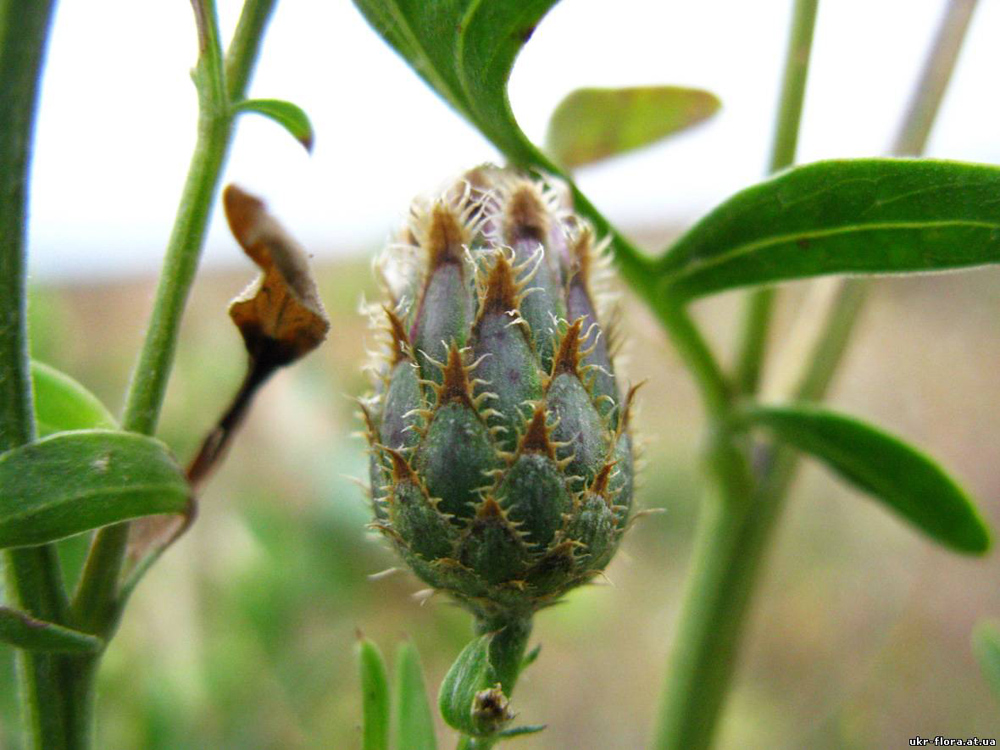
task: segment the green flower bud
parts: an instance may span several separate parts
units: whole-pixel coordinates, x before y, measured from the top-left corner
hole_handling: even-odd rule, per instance
[[[632,502],[633,458],[628,415],[634,389],[623,397],[614,370],[607,318],[600,306],[600,253],[588,224],[570,211],[565,191],[553,183],[534,181],[513,171],[484,167],[473,171],[434,200],[415,203],[401,240],[389,247],[378,262],[389,299],[370,313],[385,338],[372,366],[375,390],[363,403],[372,455],[370,473],[376,529],[385,535],[419,577],[435,588],[446,590],[481,619],[527,617],[600,572],[610,561],[626,527]]]

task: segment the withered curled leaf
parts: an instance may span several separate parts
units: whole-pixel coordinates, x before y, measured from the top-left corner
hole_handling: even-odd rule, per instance
[[[267,211],[263,201],[230,184],[223,193],[223,205],[232,232],[244,251],[261,269],[261,276],[230,304],[229,313],[242,335],[249,356],[246,374],[233,400],[203,440],[199,450],[186,469],[187,480],[195,492],[220,463],[233,437],[238,430],[258,390],[276,370],[296,361],[317,347],[324,339],[329,328],[329,322],[310,271],[306,252]],[[122,596],[126,598],[148,569],[190,526],[197,514],[197,504],[193,499],[183,516],[154,517],[133,522],[130,532],[127,566],[122,584]]]
[[[267,361],[274,366],[288,365],[317,347],[324,339],[330,325],[310,271],[306,252],[267,211],[263,201],[230,184],[224,191],[223,202],[227,219],[234,236],[246,253],[262,269],[261,277],[230,304],[229,314],[241,332],[247,349],[252,357]]]

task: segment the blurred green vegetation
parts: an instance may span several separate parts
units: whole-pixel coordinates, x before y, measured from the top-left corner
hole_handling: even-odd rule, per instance
[[[431,693],[470,634],[470,618],[441,597],[422,604],[410,595],[423,586],[406,572],[370,581],[369,575],[397,565],[392,553],[368,532],[364,491],[348,477],[366,476],[366,458],[352,399],[367,387],[360,370],[367,332],[357,308],[362,294],[375,295],[367,261],[351,260],[320,268],[320,287],[333,322],[330,339],[316,354],[273,379],[260,396],[230,455],[203,494],[198,522],[141,584],[105,660],[100,687],[98,747],[155,749],[359,748],[360,697],[353,645],[359,628],[389,653],[400,639],[411,638],[421,651]],[[811,465],[801,473],[760,593],[718,747],[873,748],[905,746],[912,736],[1000,737],[1000,709],[969,652],[969,631],[979,617],[1000,615],[1000,559],[964,559],[941,550]],[[517,740],[518,748],[641,748],[651,730],[692,540],[700,488],[698,455],[701,421],[696,395],[680,363],[644,309],[626,299],[627,378],[645,380],[637,423],[646,445],[639,506],[666,510],[638,521],[603,584],[587,587],[537,618],[535,640],[544,644],[540,658],[521,680],[513,703],[522,723],[548,723],[542,734]],[[839,408],[874,419],[940,456],[981,500],[985,517],[1000,525],[1000,272],[988,271],[878,282],[832,400]],[[73,375],[117,412],[151,304],[152,280],[34,288],[30,310],[33,355]],[[254,275],[246,271],[204,274],[194,289],[160,432],[182,461],[189,457],[237,387],[245,364],[240,339],[225,312],[228,303]],[[0,749],[18,749],[12,653],[0,650]],[[720,346],[729,346],[736,298],[722,297],[695,308]],[[803,288],[790,287],[774,342],[779,351]],[[66,576],[75,578],[88,539],[63,542]],[[443,748],[453,741],[439,723]]]

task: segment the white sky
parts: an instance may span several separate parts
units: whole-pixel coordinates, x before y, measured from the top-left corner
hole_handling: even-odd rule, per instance
[[[156,271],[171,225],[195,136],[196,96],[188,75],[196,50],[194,25],[187,1],[63,0],[58,6],[45,74],[34,156],[30,233],[30,268],[35,278],[60,279]],[[225,177],[264,197],[288,228],[318,257],[333,252],[370,252],[395,227],[413,195],[476,163],[498,158],[492,147],[439,100],[371,30],[348,0],[284,0],[275,13],[251,89],[251,96],[290,99],[310,113],[318,138],[312,157],[272,122],[253,114],[242,117]],[[511,89],[513,108],[528,135],[540,142],[551,109],[575,87],[666,83],[705,87],[721,97],[724,109],[712,122],[664,144],[581,172],[578,182],[600,208],[621,226],[693,220],[733,192],[757,180],[765,167],[792,0],[661,2],[650,0],[565,0],[544,20],[515,66]],[[890,142],[945,3],[941,0],[825,0],[821,3],[798,160],[883,154]],[[1000,0],[982,0],[931,141],[929,156],[1000,163],[1000,103],[995,82],[1000,63]],[[243,262],[219,211],[215,211],[205,255],[208,264]],[[239,2],[219,0],[225,39],[235,24]]]

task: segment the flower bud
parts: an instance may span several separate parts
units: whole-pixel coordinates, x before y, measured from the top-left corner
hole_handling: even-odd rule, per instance
[[[591,226],[571,212],[565,190],[551,182],[537,181],[511,171],[482,166],[433,199],[415,202],[407,228],[378,261],[389,299],[369,312],[384,337],[371,368],[375,390],[363,403],[371,452],[371,480],[376,528],[387,537],[418,576],[434,588],[446,590],[480,618],[526,617],[596,575],[609,563],[624,531],[632,502],[633,456],[628,414],[634,389],[623,397],[612,362],[612,347],[600,288],[603,268]]]

